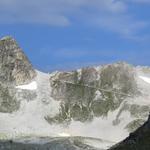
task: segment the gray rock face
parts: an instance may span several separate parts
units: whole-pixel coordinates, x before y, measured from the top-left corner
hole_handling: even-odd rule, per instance
[[[9,113],[10,113],[19,109],[20,102],[17,100],[16,95],[16,91],[13,87],[9,86],[10,87],[0,84],[0,112]]]
[[[110,65],[104,66],[100,68],[85,68],[79,71],[65,72],[57,73],[53,76],[51,76],[50,81],[52,88],[52,97],[57,100],[61,100],[61,105],[60,114],[54,118],[45,118],[50,122],[54,121],[59,123],[69,121],[73,119],[76,121],[82,121],[80,122],[90,121],[94,117],[107,116],[107,113],[114,110],[118,108],[125,98],[129,95],[133,96],[137,94],[137,87],[135,79],[134,68],[126,63],[118,63]]]
[[[10,37],[6,37],[0,40],[0,112],[10,113],[19,109],[20,102],[19,101],[16,95],[17,95],[17,91],[15,87],[16,86],[21,84],[25,84],[32,81],[31,80],[36,76],[36,74],[31,64],[24,53],[23,52],[14,39]]]
[[[6,37],[0,40],[0,82],[5,84],[8,83],[13,83],[16,85],[18,85],[26,83],[30,81],[34,78],[36,74],[30,62],[29,61],[26,56],[13,38],[9,37]]]

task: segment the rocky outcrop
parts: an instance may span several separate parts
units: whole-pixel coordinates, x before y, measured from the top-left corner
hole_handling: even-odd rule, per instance
[[[18,95],[17,91],[15,87],[18,85],[29,83],[36,75],[36,73],[28,59],[16,42],[13,38],[8,36],[9,37],[5,37],[0,40],[0,112],[10,113],[19,109],[20,101],[19,102],[20,98],[16,96]]]
[[[140,128],[138,128],[135,132],[131,133],[130,133],[129,137],[128,137],[124,140],[118,144],[112,147],[110,150],[150,150],[150,115],[148,119]]]
[[[16,85],[24,84],[29,82],[34,78],[36,74],[31,64],[26,56],[18,45],[16,41],[11,37],[7,36],[9,37],[5,37],[0,40],[0,83],[4,83],[4,84],[8,83],[8,84],[12,83]]]
[[[80,121],[82,122],[89,121],[93,119],[93,117],[98,117],[107,116],[107,112],[117,109],[123,101],[129,95],[133,96],[138,92],[137,87],[135,79],[135,73],[133,67],[125,63],[115,63],[117,64],[108,65],[96,68],[92,67],[84,68],[80,70],[69,72],[58,72],[51,76],[50,81],[52,89],[52,97],[57,100],[61,101],[60,114],[54,118],[45,117],[50,122],[57,122],[57,123],[69,121],[72,119],[76,121]]]

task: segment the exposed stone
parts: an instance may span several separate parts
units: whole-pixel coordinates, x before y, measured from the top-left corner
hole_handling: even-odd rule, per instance
[[[9,87],[9,88],[6,86],[0,84],[0,112],[6,113],[10,113],[19,109],[20,102],[17,100],[16,96],[16,92],[14,88],[13,87]]]
[[[99,70],[95,68],[90,67],[84,68],[79,71],[65,72],[59,72],[50,77],[50,81],[52,88],[52,97],[57,100],[60,100],[62,104],[60,110],[60,114],[52,119],[47,116],[46,119],[50,122],[54,121],[59,123],[62,122],[69,121],[72,119],[83,122],[89,121],[94,117],[107,116],[107,112],[117,109],[123,101],[128,95],[136,95],[137,91],[137,87],[135,79],[135,73],[133,67],[125,63],[118,63],[110,65],[102,66]],[[95,99],[97,91],[102,95]],[[118,94],[118,93],[123,93],[126,95]],[[100,90],[104,88],[106,90]]]
[[[2,38],[0,41],[0,82],[5,84],[8,83],[12,83],[16,85],[24,84],[30,82],[36,75],[36,74],[31,64],[26,56],[18,45],[16,41],[11,37],[7,36],[9,37]]]
[[[9,113],[10,113],[19,109],[20,103],[20,96],[16,96],[18,95],[17,89],[15,87],[15,86],[29,83],[36,75],[36,73],[28,59],[17,43],[12,37],[8,36],[3,38],[0,41],[0,112]],[[27,90],[26,94],[24,93],[26,92],[22,91],[22,94],[26,95],[26,96],[30,94],[29,93]]]

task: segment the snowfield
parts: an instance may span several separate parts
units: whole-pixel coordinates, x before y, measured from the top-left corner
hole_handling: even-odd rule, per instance
[[[102,139],[105,141],[103,142],[96,141],[88,139],[84,141],[85,143],[93,146],[99,148],[106,149],[116,143],[122,140],[129,135],[128,131],[124,127],[134,119],[132,117],[128,111],[124,111],[121,115],[121,122],[117,125],[113,125],[113,121],[115,120],[117,115],[122,107],[123,103],[118,109],[114,111],[110,111],[106,117],[96,118],[91,122],[87,123],[83,123],[75,121],[72,121],[70,125],[66,127],[61,125],[51,125],[43,118],[48,115],[50,116],[54,116],[59,113],[60,102],[53,99],[50,94],[51,90],[49,83],[49,75],[41,72],[37,71],[37,75],[36,79],[29,84],[25,85],[15,86],[19,90],[29,90],[37,92],[37,99],[30,101],[22,100],[20,110],[11,114],[7,113],[0,113],[0,133],[4,135],[2,137],[0,134],[0,138],[13,138],[29,136],[34,137],[66,137],[75,136],[90,137]],[[133,98],[127,98],[125,102],[132,103],[140,105],[150,104],[150,78],[142,74],[137,76],[137,82],[140,90],[145,96],[144,98],[140,96],[136,98],[132,99]],[[95,100],[102,95],[98,90],[96,94]]]

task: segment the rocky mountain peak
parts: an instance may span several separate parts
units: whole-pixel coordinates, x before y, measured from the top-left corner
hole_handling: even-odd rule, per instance
[[[26,56],[22,50],[17,43],[15,39],[10,36],[3,37],[5,38],[0,39],[0,82],[3,83],[13,83],[16,85],[24,84],[32,80],[36,75],[36,74],[31,64]]]

